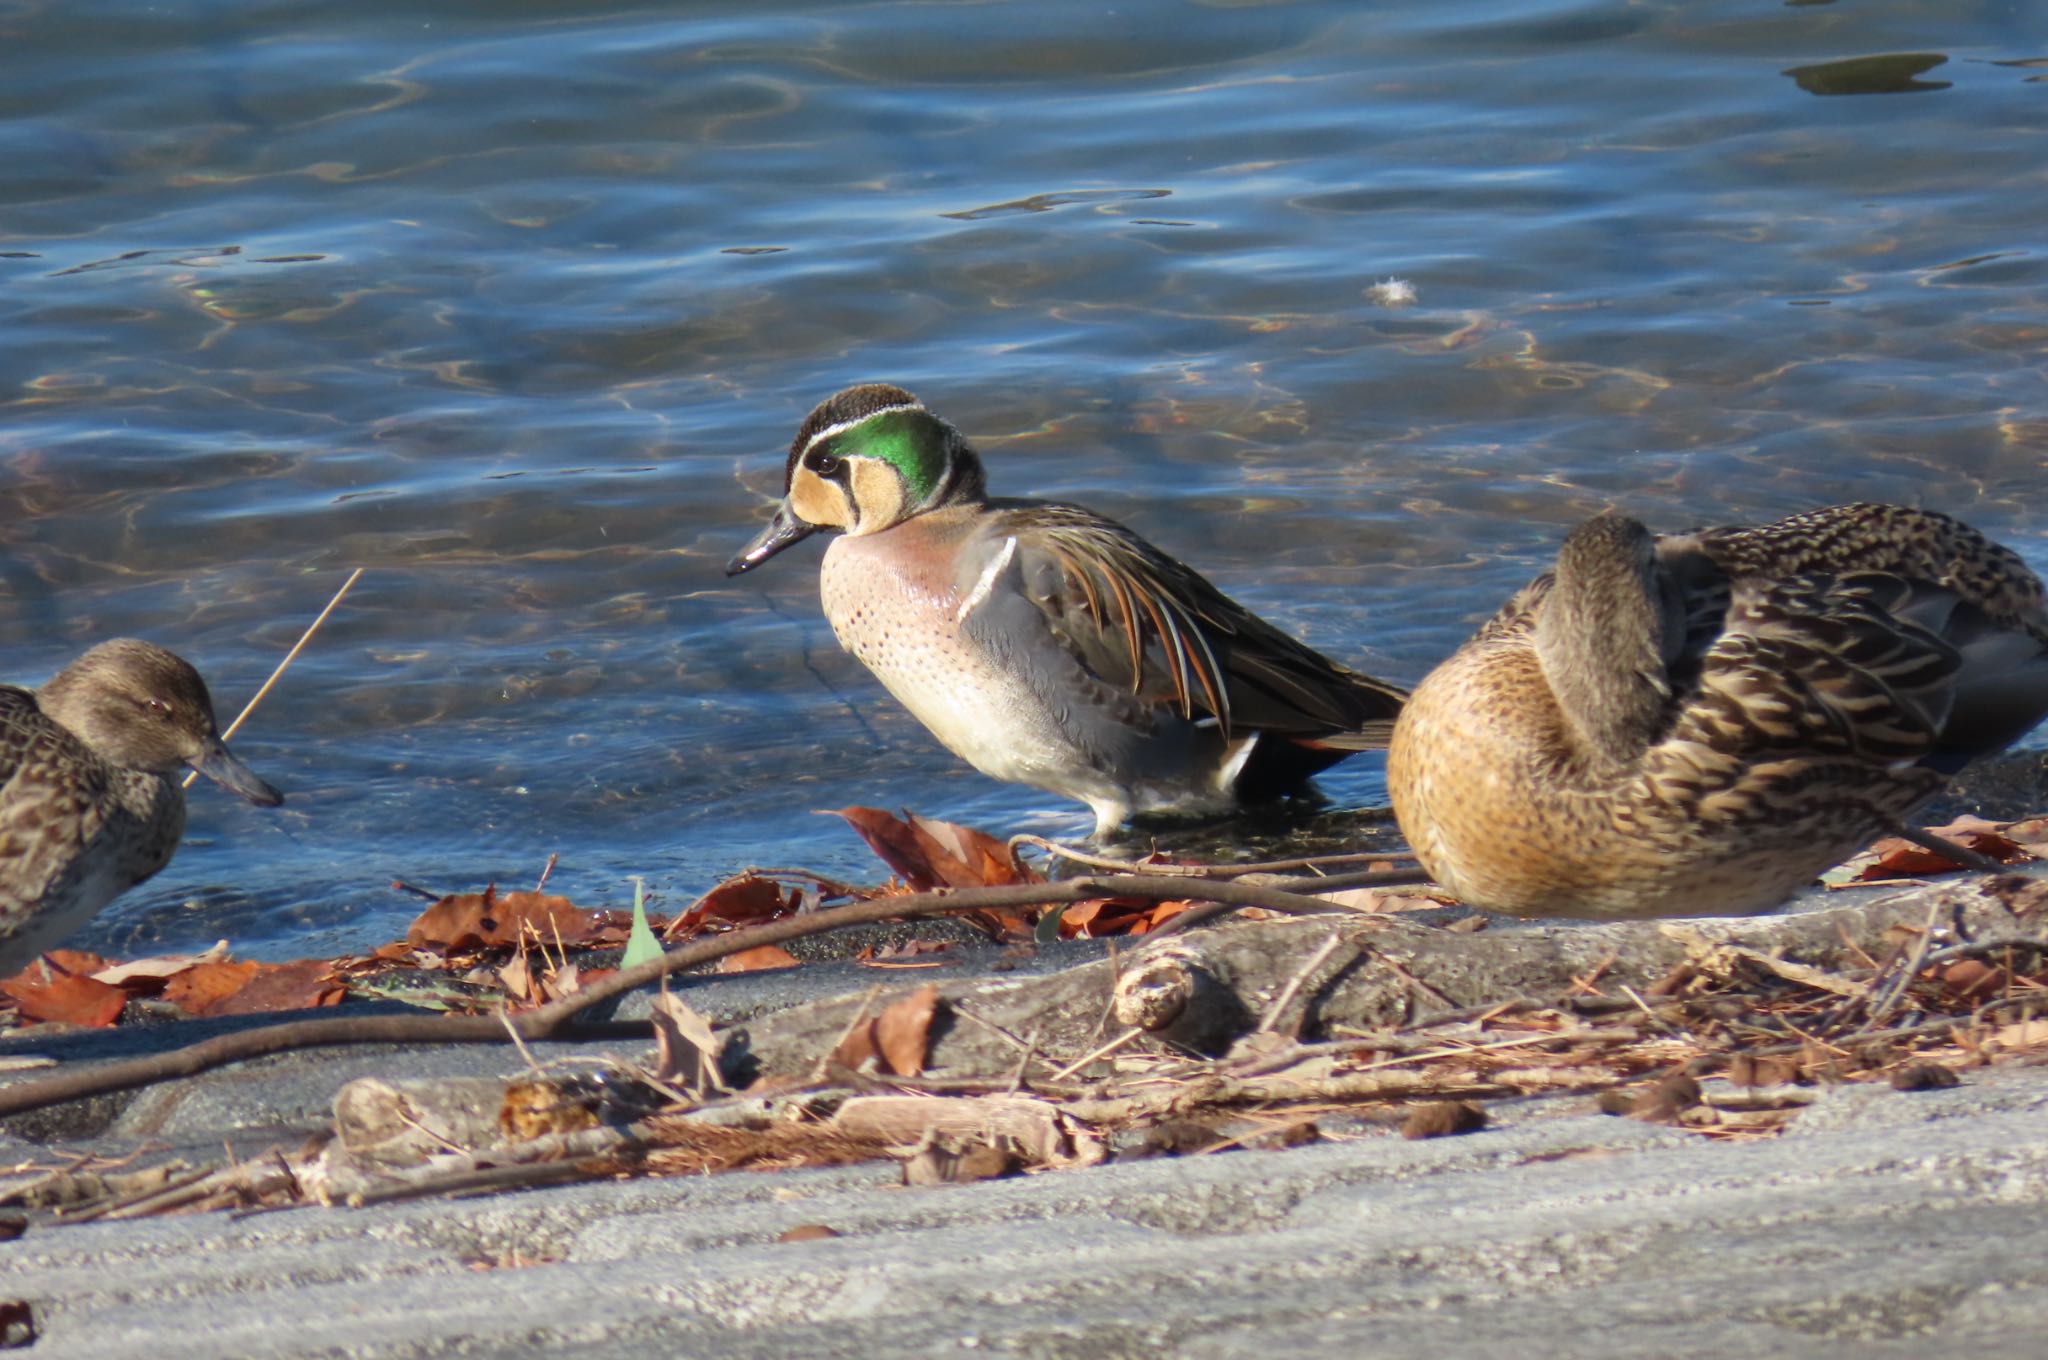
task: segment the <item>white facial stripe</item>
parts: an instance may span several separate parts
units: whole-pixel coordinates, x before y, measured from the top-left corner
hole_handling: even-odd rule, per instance
[[[1016,536],[1009,536],[997,556],[981,574],[976,583],[956,612],[956,622],[964,622],[968,615],[984,601],[993,589],[996,579],[1013,559],[1017,545]]]
[[[807,453],[815,446],[881,415],[905,411],[924,411],[920,402],[881,407],[854,420],[843,421],[821,429],[805,444],[803,452]]]

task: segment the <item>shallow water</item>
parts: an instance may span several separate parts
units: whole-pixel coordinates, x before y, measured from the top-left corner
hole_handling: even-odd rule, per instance
[[[1541,563],[1567,524],[1610,503],[1668,529],[1868,496],[1956,510],[2048,568],[2040,490],[2048,446],[2048,42],[2027,4],[1411,0],[1405,3],[738,3],[614,9],[534,3],[42,3],[8,4],[0,63],[0,607],[10,679],[36,683],[96,639],[139,632],[189,655],[233,712],[353,566],[367,575],[235,744],[291,801],[272,813],[199,789],[188,843],[162,877],[118,902],[82,942],[126,951],[231,938],[260,955],[317,953],[389,939],[417,908],[391,878],[447,889],[529,882],[559,852],[554,884],[590,905],[620,902],[633,874],[673,901],[750,862],[873,876],[867,852],[819,808],[903,805],[1004,830],[1085,831],[1080,809],[983,779],[931,742],[834,643],[816,608],[814,544],[734,583],[718,568],[764,517],[790,433],[813,402],[856,379],[903,382],[977,438],[999,492],[1077,499],[1127,521],[1249,603],[1345,662],[1411,682]],[[1323,779],[1337,809],[1384,801],[1377,757]],[[1417,301],[1390,308],[1368,291],[1389,276],[1412,282]]]

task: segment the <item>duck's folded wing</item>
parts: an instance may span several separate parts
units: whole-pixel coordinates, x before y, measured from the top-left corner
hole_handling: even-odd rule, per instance
[[[1169,707],[1191,720],[1214,719],[1227,736],[1235,727],[1312,738],[1331,745],[1383,745],[1405,692],[1334,663],[1243,609],[1191,569],[1167,557],[1120,525],[1073,506],[1034,505],[1013,515],[1009,537],[1022,593],[1044,617],[1054,637],[1092,675],[1143,703]]]
[[[1752,758],[1776,750],[1840,755],[1878,764],[1911,764],[1934,757],[1954,706],[1964,657],[1940,633],[1911,617],[1916,603],[1913,584],[1875,572],[1835,576],[1818,575],[1738,582],[1729,603],[1726,630],[1701,661],[1698,700],[1691,704],[1680,737],[1746,751]]]
[[[1921,762],[1944,773],[1954,773],[1974,759],[1999,751],[2027,733],[2048,714],[2048,637],[1987,609],[1979,601],[1983,594],[1884,573],[1864,573],[1843,578],[1840,591],[1855,591],[1895,623],[1896,645],[1925,648],[1930,636],[1953,661],[1930,685],[1947,702],[1936,740]],[[1909,689],[1914,672],[1903,656],[1896,665]]]
[[[1998,624],[2048,637],[2048,597],[2039,578],[2017,554],[1954,517],[1935,511],[1878,503],[1836,505],[1800,513],[1767,525],[1720,527],[1666,540],[1676,546],[1694,546],[1732,578],[1837,575],[1876,572],[1949,590]]]

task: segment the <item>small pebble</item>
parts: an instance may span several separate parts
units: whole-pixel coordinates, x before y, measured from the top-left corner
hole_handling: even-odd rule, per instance
[[[1246,1139],[1243,1146],[1257,1149],[1270,1150],[1302,1146],[1319,1141],[1321,1137],[1320,1129],[1314,1121],[1304,1120],[1262,1133]]]
[[[1952,1069],[1939,1063],[1922,1061],[1907,1064],[1893,1071],[1890,1078],[1892,1087],[1901,1091],[1917,1091],[1950,1088],[1960,1085],[1960,1078]]]
[[[1413,1140],[1464,1134],[1484,1128],[1488,1122],[1486,1112],[1475,1103],[1460,1101],[1447,1101],[1418,1106],[1407,1116],[1401,1127],[1402,1137]]]
[[[1697,1081],[1683,1072],[1662,1080],[1647,1090],[1639,1092],[1611,1091],[1601,1093],[1596,1102],[1603,1113],[1627,1116],[1651,1122],[1674,1121],[1682,1112],[1701,1103],[1701,1090]]]
[[[805,1242],[839,1237],[843,1235],[828,1226],[814,1223],[796,1226],[780,1234],[776,1240],[783,1243]]]

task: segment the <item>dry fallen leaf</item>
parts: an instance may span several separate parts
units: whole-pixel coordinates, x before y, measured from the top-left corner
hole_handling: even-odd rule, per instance
[[[799,965],[800,961],[786,950],[776,945],[761,945],[726,957],[720,961],[717,972],[726,973],[735,973],[785,968]]]
[[[479,894],[456,894],[443,897],[423,911],[409,927],[406,938],[409,946],[447,951],[516,944],[524,934],[549,945],[582,943],[597,927],[594,913],[575,907],[567,898],[527,891],[499,893],[492,887]]]
[[[168,979],[163,994],[165,998],[195,1017],[255,1014],[336,1005],[346,992],[334,975],[334,964],[323,960],[303,960],[280,964],[249,962],[212,962],[194,966]]]
[[[800,893],[772,879],[750,874],[743,874],[719,883],[691,908],[675,917],[661,932],[662,938],[671,940],[703,929],[712,922],[735,925],[775,919],[793,913],[799,905]]]
[[[345,998],[346,990],[336,978],[332,963],[325,960],[311,959],[278,964],[260,964],[258,973],[242,989],[209,1012],[215,1016],[265,1013],[278,1011],[331,1007]]]
[[[164,998],[196,1017],[210,1014],[254,977],[259,968],[256,962],[219,961],[196,966],[185,970],[168,981],[163,992]]]
[[[1018,864],[1005,841],[963,825],[906,813],[906,819],[926,859],[945,887],[1007,886],[1041,881],[1039,875]]]
[[[1875,842],[1866,850],[1826,877],[1833,883],[1884,881],[1915,878],[1958,871],[1964,867],[1949,857],[1899,837],[1886,837]],[[2028,848],[2006,834],[2007,825],[1972,816],[1963,816],[1945,825],[1926,829],[1931,833],[2005,864],[2026,860],[2031,854]]]
[[[0,992],[13,1000],[22,1015],[33,1020],[100,1028],[114,1025],[129,998],[125,991],[82,974],[65,972],[52,968],[45,974],[40,962],[0,984]]]
[[[839,809],[832,813],[845,819],[883,862],[915,892],[930,891],[942,883],[926,858],[915,833],[908,824],[879,809],[855,806]]]
[[[712,1022],[666,990],[657,993],[649,1006],[657,1042],[657,1079],[681,1088],[699,1101],[730,1090],[723,1081],[719,1066],[725,1040],[715,1032]]]
[[[91,974],[98,980],[112,985],[128,987],[131,991],[138,990],[137,983],[166,979],[199,964],[225,961],[229,956],[228,941],[222,940],[200,954],[164,955],[105,967]]]
[[[943,887],[960,888],[1015,885],[1042,881],[1039,875],[1016,864],[1005,842],[973,828],[907,813],[900,819],[877,808],[847,807],[832,813],[845,819],[876,853],[913,891],[924,892]]]
[[[853,1028],[834,1051],[833,1061],[857,1071],[872,1061],[882,1071],[897,1076],[913,1076],[922,1072],[928,1050],[929,1030],[939,1003],[938,987],[928,984],[890,1004],[881,1014]]]
[[[2048,1020],[2023,1020],[2003,1026],[1989,1036],[2007,1051],[2037,1048],[2048,1044]]]
[[[509,961],[496,970],[500,983],[511,997],[520,1001],[533,1001],[536,984],[524,950],[518,950]]]
[[[1364,886],[1313,895],[1332,904],[1363,913],[1392,913],[1430,910],[1445,904],[1448,899],[1411,888],[1380,888]]]
[[[32,978],[39,981],[43,978],[45,961],[52,972],[68,973],[83,976],[92,976],[112,966],[110,961],[96,954],[61,948],[45,952],[15,976]]]
[[[1192,900],[1155,901],[1151,899],[1114,898],[1088,900],[1063,907],[1060,932],[1063,938],[1096,939],[1112,936],[1141,935],[1155,931],[1167,922],[1187,911],[1208,904]]]
[[[928,1050],[929,1032],[939,1001],[938,987],[927,984],[910,995],[890,1004],[875,1021],[876,1043],[887,1072],[901,1076],[913,1076],[922,1072]]]

